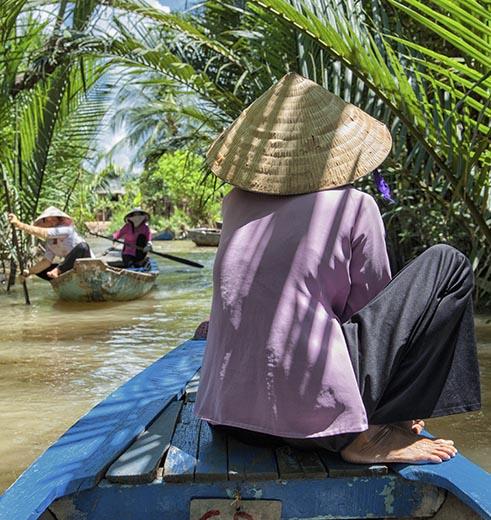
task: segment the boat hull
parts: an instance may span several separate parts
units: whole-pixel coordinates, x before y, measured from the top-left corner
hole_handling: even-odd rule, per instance
[[[106,301],[125,301],[137,299],[148,293],[154,286],[159,271],[141,272],[111,267],[99,259],[79,259],[74,263],[74,268],[51,281],[51,285],[59,298],[66,301],[83,302]]]
[[[253,501],[281,502],[281,516],[267,516],[267,511],[259,518],[270,520],[308,520],[386,518],[432,518],[436,520],[451,520],[447,517],[435,517],[445,500],[445,492],[434,487],[418,483],[411,483],[393,474],[379,477],[363,478],[359,477],[318,479],[296,479],[292,480],[235,482],[229,481],[202,483],[181,483],[171,484],[158,479],[151,484],[139,485],[118,485],[103,481],[93,489],[67,497],[54,503],[49,509],[58,520],[68,520],[79,518],[86,520],[100,520],[104,519],[133,520],[139,519],[152,520],[195,520],[190,515],[191,503],[196,500],[209,498],[234,500],[234,496],[240,495],[244,512],[247,512],[247,503]],[[453,520],[479,520],[468,508],[463,508],[469,516],[458,516]],[[202,516],[214,520],[230,520],[229,516]],[[236,520],[251,519],[244,515]],[[52,520],[46,515],[45,520]]]
[[[188,230],[188,238],[192,240],[197,246],[207,246],[216,247],[219,245],[220,237],[220,230],[216,229],[208,228],[196,228]]]
[[[214,518],[228,520],[292,520],[376,518],[433,518],[437,520],[474,520],[480,518],[491,520],[491,475],[460,455],[442,464],[414,465],[358,465],[345,463],[340,457],[325,450],[306,452],[287,446],[276,447],[246,444],[198,419],[193,413],[205,341],[188,341],[159,360],[122,386],[83,417],[22,474],[0,500],[0,518],[20,520],[78,520],[137,520],[201,520]],[[217,503],[228,507],[232,501],[238,509],[227,515],[219,515]],[[257,509],[262,508],[261,517],[246,512],[251,504]],[[200,506],[198,517],[192,514]]]

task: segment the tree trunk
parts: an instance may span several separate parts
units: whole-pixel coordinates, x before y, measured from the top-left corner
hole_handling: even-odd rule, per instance
[[[17,270],[17,265],[14,260],[10,260],[10,269],[9,276],[7,284],[7,291],[9,291],[12,286],[15,285],[16,276]]]

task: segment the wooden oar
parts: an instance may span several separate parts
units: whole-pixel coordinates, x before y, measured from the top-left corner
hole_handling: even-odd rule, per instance
[[[161,253],[151,250],[147,253],[149,253],[171,260],[178,262],[195,267],[200,268],[204,267],[202,264],[183,258],[172,255]],[[92,232],[89,229],[89,234],[115,242],[119,243],[124,244],[124,241],[119,240]],[[137,247],[135,248],[139,250],[143,250],[143,248]]]

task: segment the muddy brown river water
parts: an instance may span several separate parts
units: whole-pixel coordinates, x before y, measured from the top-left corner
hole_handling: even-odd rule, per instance
[[[157,249],[203,263],[206,267],[200,270],[158,258],[161,272],[156,289],[144,298],[136,301],[123,303],[70,304],[58,302],[48,283],[38,280],[29,281],[32,306],[25,306],[20,287],[10,294],[0,293],[0,492],[10,485],[23,470],[69,427],[75,420],[118,386],[189,337],[198,323],[208,316],[211,296],[211,274],[215,248],[198,248],[188,241],[157,243]],[[429,421],[429,429],[432,433],[454,439],[461,452],[491,471],[491,315],[480,315],[475,319],[478,336],[484,408],[480,412]],[[94,243],[96,251],[102,251],[108,244]]]

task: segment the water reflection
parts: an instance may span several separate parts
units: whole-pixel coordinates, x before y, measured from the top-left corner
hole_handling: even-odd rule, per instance
[[[211,270],[215,249],[198,249],[190,242],[160,243],[157,249],[201,262],[206,267],[200,270],[158,258],[161,273],[157,288],[144,298],[133,302],[80,304],[57,301],[49,285],[41,280],[29,281],[32,306],[24,306],[21,288],[8,295],[0,293],[0,427],[2,434],[0,441],[0,490],[5,488],[51,443],[55,440],[80,416],[119,385],[190,336],[197,324],[208,316],[211,296]],[[95,243],[96,251],[105,250],[106,244]]]
[[[478,412],[444,417],[428,421],[428,428],[435,436],[445,436],[454,440],[459,451],[479,464],[487,470],[491,472],[491,315],[481,315],[476,318],[476,329],[479,354],[482,400],[483,406],[482,410]]]
[[[211,271],[215,249],[197,249],[191,242],[159,243],[159,250],[190,258],[204,264],[206,268],[199,270],[158,258],[161,273],[156,290],[140,300],[123,303],[70,304],[58,302],[48,284],[37,279],[29,284],[33,305],[25,307],[20,289],[9,295],[0,294],[0,429],[0,490],[5,488],[51,443],[55,440],[81,415],[122,383],[181,342],[187,339],[198,323],[208,315],[211,295]],[[430,421],[430,430],[435,434],[453,438],[462,452],[491,471],[491,423],[489,409],[491,401],[491,316],[477,319],[484,411]],[[103,250],[107,244],[96,243],[96,249]]]

